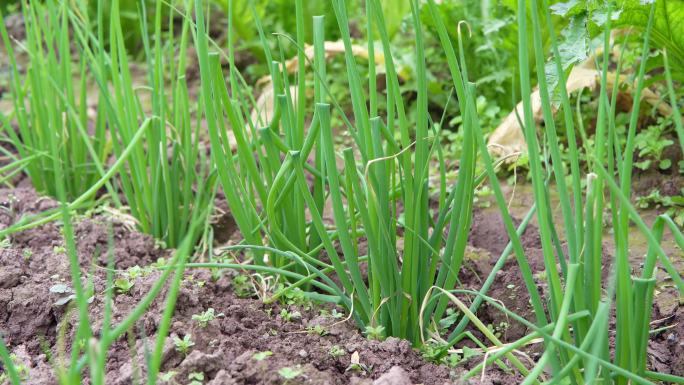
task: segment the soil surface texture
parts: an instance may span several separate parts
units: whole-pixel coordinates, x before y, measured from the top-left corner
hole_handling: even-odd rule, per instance
[[[216,277],[209,270],[188,269],[179,294],[169,336],[163,350],[161,383],[184,385],[192,381],[191,377],[201,372],[204,385],[235,384],[399,384],[513,384],[521,382],[520,377],[491,366],[480,376],[467,382],[459,380],[465,370],[478,364],[483,357],[474,357],[454,368],[428,362],[408,342],[394,338],[378,341],[368,340],[346,316],[335,317],[332,307],[302,303],[266,305],[257,298],[244,298],[243,288],[236,287],[236,271],[223,271]],[[0,333],[18,363],[26,368],[26,384],[57,384],[55,369],[70,350],[76,317],[68,298],[71,286],[69,261],[65,252],[60,222],[53,222],[12,236],[9,243],[0,247]],[[171,255],[171,251],[162,249],[153,239],[132,229],[129,223],[106,211],[75,218],[76,241],[84,287],[93,287],[93,298],[89,306],[91,326],[95,333],[102,328],[106,280],[108,238],[111,230],[114,240],[113,261],[118,274],[135,266],[143,267],[127,291],[120,290],[114,297],[112,322],[116,325],[131,312],[159,278],[160,271],[145,267]],[[167,293],[165,288],[134,327],[112,345],[106,366],[107,384],[140,384],[146,381],[145,352],[153,348]],[[478,290],[508,241],[499,215],[491,210],[477,212],[474,219],[468,258],[461,275],[464,287]],[[655,309],[654,328],[675,325],[655,335],[649,348],[651,368],[668,373],[684,375],[684,311],[673,294],[673,300]],[[39,197],[32,188],[0,189],[0,228],[5,228],[24,216],[57,207],[56,201]],[[509,258],[488,295],[498,299],[510,310],[532,319],[528,296],[514,258]],[[478,313],[481,320],[497,329],[503,340],[511,341],[530,332],[492,307],[483,306]],[[544,271],[537,231],[532,225],[522,238],[534,272]],[[187,337],[194,343],[185,353],[178,352],[173,340]],[[211,308],[217,316],[203,325],[192,317]],[[285,367],[301,374],[288,381],[279,373]],[[532,346],[526,352],[531,359],[538,358],[540,346]]]

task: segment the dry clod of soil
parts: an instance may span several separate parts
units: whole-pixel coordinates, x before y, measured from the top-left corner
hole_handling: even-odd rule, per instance
[[[399,366],[394,366],[386,373],[373,382],[373,385],[410,385],[412,384],[407,372]]]

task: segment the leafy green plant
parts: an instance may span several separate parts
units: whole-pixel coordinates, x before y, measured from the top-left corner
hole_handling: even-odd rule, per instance
[[[337,358],[342,356],[346,354],[346,352],[341,346],[337,345],[332,345],[329,350],[328,354],[334,358]]]
[[[191,381],[187,384],[189,385],[202,385],[204,380],[204,373],[200,372],[192,372],[188,374],[188,379]]]
[[[131,152],[126,171],[119,174],[121,187],[133,216],[137,219],[139,228],[161,240],[169,247],[176,247],[188,231],[194,211],[212,204],[214,178],[208,169],[200,143],[199,120],[203,111],[201,104],[195,106],[199,116],[193,120],[185,73],[187,66],[186,60],[190,26],[187,20],[183,23],[178,40],[172,35],[163,43],[161,25],[165,22],[162,2],[156,2],[153,30],[154,44],[148,36],[148,26],[143,18],[139,27],[143,32],[143,42],[150,93],[151,111],[145,111],[140,93],[133,84],[127,53],[124,46],[123,27],[120,22],[120,6],[118,0],[111,2],[110,49],[106,50],[102,43],[97,44],[83,35],[78,36],[84,49],[94,44],[94,50],[85,49],[93,74],[103,96],[100,109],[106,111],[115,155],[121,156],[125,146],[136,133],[139,122],[148,120],[150,125],[143,138]],[[165,77],[166,71],[174,75],[168,86]],[[99,34],[103,34],[103,26],[99,26]]]
[[[321,325],[314,325],[316,326],[311,326],[307,327],[307,331],[308,333],[320,336],[324,336],[328,334],[329,332]]]
[[[8,356],[11,361],[11,364],[15,372],[16,373],[11,374],[4,372],[0,373],[0,383],[10,383],[10,380],[13,379],[13,375],[17,375],[15,376],[22,381],[27,381],[29,377],[29,366],[25,365],[15,354],[11,354]]]
[[[666,215],[670,217],[679,227],[684,227],[684,191],[681,191],[679,195],[673,196],[662,195],[658,189],[653,189],[648,195],[642,196],[636,198],[636,206],[643,209],[651,207],[659,209],[664,209]]]
[[[262,361],[274,354],[270,351],[262,351],[264,352],[259,352],[255,353],[252,357],[255,361]]]
[[[384,339],[385,335],[385,327],[381,325],[373,326],[368,325],[365,329],[365,333],[368,338],[372,340],[380,340]]]
[[[254,289],[250,280],[250,276],[243,274],[235,276],[232,280],[233,290],[238,297],[243,298],[251,297],[254,293]]]
[[[191,347],[195,345],[191,338],[191,334],[186,334],[182,339],[177,336],[173,336],[173,342],[176,350],[181,353],[181,354],[186,355],[188,354]]]
[[[294,310],[290,310],[286,308],[283,308],[279,314],[280,314],[280,316],[284,321],[289,322],[296,320],[301,319],[301,313],[298,311]]]
[[[352,50],[346,4],[342,1],[332,2],[345,52],[354,124],[345,118],[345,125],[353,139],[353,146],[338,154],[334,147],[330,110],[339,105],[327,91],[328,83],[323,47],[325,39],[323,18],[314,18],[313,106],[306,97],[295,98],[291,89],[298,88],[298,95],[305,95],[306,77],[300,75],[293,85],[278,63],[273,63],[271,72],[276,110],[269,122],[255,121],[245,114],[251,105],[249,99],[240,93],[238,72],[231,66],[230,93],[218,73],[218,54],[210,54],[203,16],[197,11],[197,49],[207,116],[229,117],[237,144],[235,157],[225,155],[232,152],[223,119],[208,119],[213,161],[237,224],[245,240],[245,245],[234,248],[252,250],[254,264],[248,269],[277,272],[291,283],[274,294],[266,302],[277,301],[299,287],[312,299],[337,302],[347,308],[362,329],[370,325],[383,326],[386,334],[408,338],[417,345],[421,340],[420,318],[441,317],[448,301],[441,299],[421,317],[420,300],[426,296],[432,285],[454,288],[462,261],[471,217],[474,186],[475,141],[473,121],[476,110],[468,108],[466,101],[473,96],[465,94],[461,77],[454,79],[464,116],[464,142],[457,184],[442,187],[438,195],[437,222],[429,213],[429,165],[432,154],[440,151],[440,143],[433,139],[427,107],[428,87],[421,18],[416,3],[410,21],[415,31],[416,119],[409,119],[401,93],[397,71],[380,2],[375,0],[367,3],[366,34],[380,40],[388,89],[382,98],[388,112],[385,120],[377,115],[381,97],[375,81],[375,63],[368,65],[370,93],[366,96]],[[295,8],[299,30],[295,40],[301,48],[305,39],[303,31],[304,20],[299,0]],[[326,204],[332,204],[334,228],[330,230],[321,217]],[[403,263],[399,263],[397,231],[404,229]],[[358,244],[361,234],[368,240],[368,256],[359,255]],[[368,285],[362,280],[359,262],[369,263]],[[262,45],[268,58],[276,57],[265,40]],[[304,52],[299,50],[300,73],[304,72]],[[313,110],[312,123],[305,129],[306,114]],[[441,182],[445,167],[443,163],[435,180]],[[341,282],[337,284],[326,275],[334,272]],[[369,56],[373,57],[376,47],[368,43]],[[256,30],[263,31],[259,18]],[[321,291],[316,294],[308,289],[314,287]],[[229,50],[228,59],[232,63],[233,52]],[[212,93],[223,97],[210,99]],[[449,227],[448,236],[440,236]],[[265,241],[274,248],[263,246]]]
[[[656,261],[660,262],[675,282],[679,290],[684,292],[684,283],[659,245],[665,223],[681,242],[684,238],[668,217],[660,217],[650,230],[629,202],[637,122],[649,50],[649,39],[656,6],[651,5],[636,77],[636,88],[624,144],[616,142],[615,109],[617,86],[609,96],[607,83],[612,15],[609,5],[603,31],[604,51],[601,68],[601,81],[594,147],[589,149],[589,176],[586,182],[587,194],[582,194],[572,110],[564,88],[565,78],[562,74],[559,82],[562,114],[568,135],[570,159],[570,173],[563,166],[552,110],[554,102],[546,76],[537,76],[545,124],[545,142],[539,142],[529,99],[523,98],[524,113],[522,117],[529,154],[530,173],[533,184],[539,229],[545,264],[545,278],[549,295],[545,304],[541,300],[519,245],[519,238],[512,229],[512,223],[507,225],[536,315],[534,334],[548,338],[544,353],[531,370],[522,372],[526,375],[524,385],[536,382],[546,364],[551,366],[553,381],[569,380],[584,383],[649,383],[646,377],[661,380],[663,376],[647,371],[646,364],[650,310],[652,306]],[[532,0],[532,9],[544,9],[544,13],[530,12],[536,69],[542,75],[545,62],[540,29],[544,18],[551,34],[551,46],[556,73],[563,74],[562,61],[547,2]],[[630,219],[649,240],[649,251],[639,277],[633,276],[629,258]],[[603,228],[595,224],[603,222],[604,208],[610,213],[615,246],[611,276],[606,283],[601,276],[603,261]],[[549,214],[551,206],[544,180],[547,173],[553,177],[560,200],[567,251],[557,248],[559,237],[556,225]],[[528,12],[519,12],[520,74],[523,96],[530,93],[527,41],[524,34],[528,27]],[[616,313],[616,336],[615,355],[611,356],[609,311]],[[552,167],[545,173],[542,146],[548,149]],[[482,323],[477,328],[490,338],[496,340],[495,334]],[[487,364],[509,351],[508,347],[486,359]],[[532,326],[513,313],[501,309],[517,321]],[[500,194],[495,178],[489,178],[496,194]],[[489,175],[493,175],[491,161],[485,156]],[[507,223],[503,200],[497,199]],[[491,300],[483,296],[484,287],[477,296],[491,304]],[[469,310],[448,293],[463,311]],[[478,365],[467,376],[475,375],[482,366]],[[548,316],[543,309],[544,304],[550,309]],[[525,2],[519,1],[519,9],[524,9]],[[530,336],[513,344],[513,348]],[[464,329],[457,327],[455,334]]]
[[[0,15],[0,33],[8,55],[11,74],[11,91],[13,110],[9,116],[0,115],[3,135],[7,136],[6,140],[16,149],[20,161],[26,161],[24,169],[37,191],[57,197],[57,172],[53,159],[59,162],[65,182],[67,198],[72,200],[84,193],[105,174],[104,166],[112,149],[106,134],[106,124],[104,111],[99,109],[89,110],[90,102],[100,97],[88,92],[87,71],[87,61],[83,56],[73,53],[70,44],[70,26],[67,7],[57,5],[55,1],[49,1],[44,4],[40,2],[22,2],[22,11],[26,32],[26,42],[23,47],[31,58],[24,73],[20,71],[15,52],[15,47],[5,27],[4,18]],[[107,188],[116,203],[118,200],[111,185],[107,183]],[[18,130],[12,127],[11,121],[17,122]],[[95,124],[89,131],[91,120]]]
[[[647,169],[654,163],[660,170],[668,170],[672,165],[672,159],[662,159],[663,152],[666,148],[675,143],[664,135],[665,127],[664,121],[661,118],[658,124],[648,126],[635,136],[635,147],[639,150],[638,155],[642,160],[633,164],[637,167],[643,170]]]
[[[297,367],[284,367],[280,369],[279,368],[278,373],[281,377],[287,381],[294,379],[298,377],[303,374],[303,370],[301,368]]]
[[[139,28],[143,33],[143,44],[148,74],[149,98],[143,99],[141,90],[134,85],[124,41],[119,0],[110,3],[110,26],[89,19],[81,2],[74,10],[65,2],[47,1],[44,6],[39,2],[23,7],[28,33],[27,49],[32,58],[26,76],[28,88],[21,86],[21,78],[7,33],[3,26],[0,31],[9,52],[13,75],[13,97],[19,132],[15,133],[6,117],[1,122],[23,161],[29,161],[25,167],[37,190],[56,196],[56,171],[52,159],[57,159],[64,171],[70,208],[80,208],[91,200],[100,188],[106,187],[115,206],[122,207],[119,197],[120,188],[140,229],[155,236],[170,247],[177,247],[188,231],[196,211],[201,211],[213,202],[215,176],[208,170],[198,132],[200,118],[193,122],[185,76],[190,24],[186,18],[178,42],[172,33],[164,47],[161,27],[168,13],[163,12],[162,1],[156,2],[154,17],[154,44],[149,36],[146,18],[141,18]],[[10,228],[2,230],[3,235],[45,223],[58,217],[58,212],[52,211],[25,218]],[[93,95],[97,95],[98,106],[93,117],[87,106]],[[117,160],[108,170],[103,169],[111,153]],[[79,50],[78,61],[71,55],[71,43]],[[105,0],[98,0],[99,15],[104,14]],[[46,24],[36,22],[39,14],[46,14]],[[165,75],[167,71],[174,74],[168,87]],[[120,184],[115,185],[109,180],[118,173]],[[105,46],[102,36],[109,37],[109,47]],[[94,123],[93,132],[89,132],[91,119]],[[203,110],[198,103],[197,109],[201,114]]]
[[[615,27],[635,27],[643,31],[649,27],[649,9],[643,6],[644,3],[651,3],[656,4],[651,27],[651,33],[653,44],[657,47],[666,49],[676,66],[677,70],[673,75],[679,81],[684,80],[684,73],[681,68],[684,68],[684,43],[681,24],[673,21],[681,19],[684,15],[682,8],[684,1],[678,0],[651,0],[647,1],[633,0],[620,0],[618,3],[619,16],[615,22]]]
[[[206,327],[208,323],[212,321],[216,318],[224,317],[223,313],[216,314],[214,308],[208,308],[207,310],[199,314],[193,314],[191,319],[197,321],[200,327]]]
[[[134,282],[130,278],[126,276],[121,277],[114,280],[114,289],[115,287],[117,293],[123,294],[124,293],[128,293],[133,286],[134,286]]]

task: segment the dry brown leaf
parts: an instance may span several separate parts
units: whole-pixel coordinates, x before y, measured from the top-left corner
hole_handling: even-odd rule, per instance
[[[527,148],[523,133],[517,117],[522,118],[523,114],[522,101],[516,107],[502,122],[489,137],[488,146],[491,154],[498,157],[507,157],[507,162],[513,162],[518,158],[514,155],[525,153]],[[568,94],[585,88],[593,90],[600,85],[599,71],[586,65],[573,68],[566,82],[566,87]],[[641,96],[642,100],[656,107],[659,113],[664,116],[672,115],[672,107],[662,101],[658,94],[647,88],[643,88]],[[535,122],[539,122],[543,119],[540,93],[538,89],[530,95],[532,102],[532,108]],[[617,75],[613,73],[607,73],[607,85],[610,90],[616,83]],[[631,92],[634,88],[635,84],[627,88],[627,92]],[[619,80],[622,84],[626,76],[622,75]]]

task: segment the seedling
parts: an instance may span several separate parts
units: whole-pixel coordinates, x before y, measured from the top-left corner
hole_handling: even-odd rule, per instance
[[[493,195],[493,192],[490,187],[485,185],[480,187],[475,191],[474,202],[478,207],[482,208],[486,208],[490,207],[492,203],[491,199]]]
[[[358,352],[354,351],[351,356],[350,361],[350,365],[346,368],[345,372],[349,371],[353,371],[370,373],[372,369],[372,368],[360,362],[360,356]]]
[[[24,381],[28,380],[29,376],[29,367],[19,360],[19,359],[16,355],[12,353],[9,357],[20,379]],[[0,372],[0,384],[10,383],[10,379],[6,372]]]
[[[169,371],[167,372],[159,373],[159,378],[161,381],[168,382],[172,380],[172,378],[178,373],[175,371]]]
[[[448,352],[446,348],[446,344],[437,342],[433,340],[431,340],[424,344],[421,348],[422,357],[428,361],[439,364],[446,364],[448,357]]]
[[[658,189],[653,189],[648,195],[639,197],[636,198],[636,206],[640,208],[645,208],[652,207],[665,209],[665,214],[671,217],[674,222],[680,227],[684,226],[684,190],[680,195],[670,196],[662,195]]]
[[[133,286],[134,286],[134,282],[131,280],[125,275],[121,277],[114,280],[114,287],[117,293],[121,294],[128,293]]]
[[[300,319],[302,314],[298,311],[290,311],[286,308],[283,308],[280,313],[281,318],[285,321],[289,322]]]
[[[187,334],[182,338],[184,339],[180,339],[177,335],[173,337],[173,340],[175,347],[176,350],[184,355],[188,354],[191,347],[195,345],[195,344],[191,339],[191,334]]]
[[[255,353],[252,357],[255,361],[262,361],[273,355],[274,354],[270,351],[262,351],[264,352],[259,352]]]
[[[636,148],[640,150],[638,154],[642,161],[634,163],[635,166],[643,170],[648,169],[654,162],[658,168],[664,170],[669,169],[672,165],[671,159],[662,158],[663,150],[675,142],[665,137],[664,133],[667,121],[660,118],[658,124],[649,126],[634,137]]]
[[[381,325],[376,325],[378,326],[367,326],[365,329],[365,333],[367,337],[368,338],[372,340],[380,340],[384,339],[385,328]]]
[[[155,268],[161,268],[166,266],[168,261],[165,258],[161,257],[155,261],[155,262],[150,265],[150,267]]]
[[[192,315],[192,319],[198,322],[200,327],[204,328],[210,322],[216,318],[224,317],[224,314],[222,313],[215,314],[215,310],[212,308],[208,308],[207,310],[199,314]]]
[[[33,256],[33,252],[32,249],[28,248],[24,248],[22,251],[22,255],[25,261],[29,261],[32,256]]]
[[[283,302],[287,305],[295,305],[303,307],[305,309],[310,309],[312,305],[311,301],[307,299],[305,295],[304,296],[304,291],[298,288],[293,288],[295,289],[289,290],[285,293]],[[283,290],[284,286],[280,284],[276,291]]]
[[[453,326],[458,319],[460,314],[455,311],[452,308],[448,308],[445,313],[446,313],[446,316],[440,320],[439,325],[439,330],[442,332],[446,332],[449,328]]]
[[[56,284],[51,286],[49,290],[52,293],[59,294],[60,298],[53,304],[56,306],[62,306],[66,304],[72,300],[76,298],[76,297],[72,289],[68,286],[64,284]]]
[[[192,381],[187,385],[202,385],[204,380],[204,374],[201,372],[192,372],[188,374],[188,379]]]
[[[246,298],[251,297],[254,293],[254,289],[251,283],[249,276],[241,274],[233,278],[232,282],[233,284],[233,292],[240,298]]]
[[[282,378],[286,380],[285,383],[302,375],[303,371],[298,365],[297,367],[284,367],[280,369],[279,369],[278,373]]]
[[[150,273],[150,269],[144,269],[137,265],[131,267],[127,270],[126,275],[131,279],[136,279],[136,278],[145,276]]]
[[[344,313],[336,311],[338,310],[336,309],[334,307],[330,313],[330,315],[335,319],[339,319],[344,317]]]
[[[329,350],[329,355],[333,357],[333,358],[337,358],[342,356],[347,353],[346,352],[341,346],[337,345],[332,345]]]
[[[328,332],[323,326],[319,325],[317,325],[313,326],[307,327],[307,332],[310,334],[316,334],[320,336],[324,336],[328,334]]]

